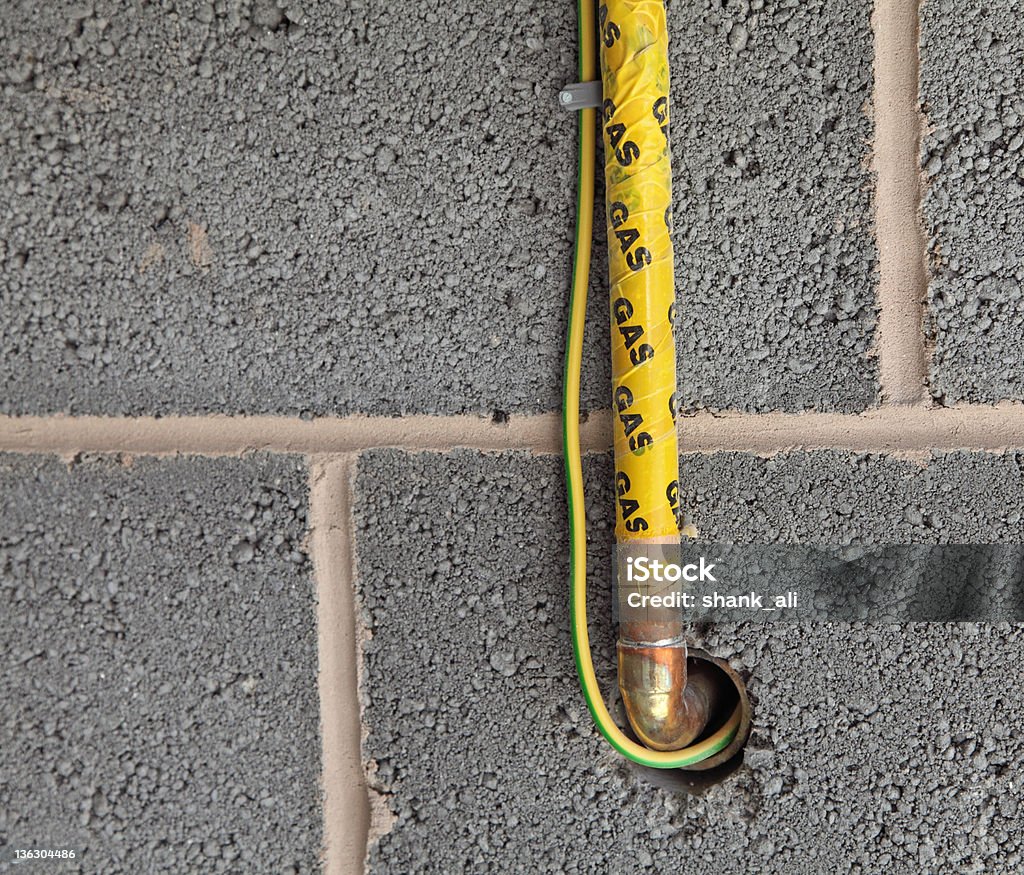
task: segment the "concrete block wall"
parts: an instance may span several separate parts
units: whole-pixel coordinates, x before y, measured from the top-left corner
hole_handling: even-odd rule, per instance
[[[1010,625],[711,627],[698,642],[747,674],[757,711],[743,768],[700,796],[636,773],[596,737],[575,684],[568,633],[566,533],[558,417],[574,196],[576,121],[555,109],[556,92],[575,76],[575,8],[532,0],[499,6],[219,0],[150,6],[92,0],[77,5],[10,2],[0,9],[0,583],[6,614],[0,659],[0,847],[74,847],[81,872],[722,872],[1013,872],[1021,869],[1019,627]],[[707,536],[757,541],[1021,542],[1024,509],[1019,155],[1024,38],[1011,2],[668,2],[670,16],[683,479],[691,518]],[[611,542],[609,372],[600,230],[598,234],[583,380],[596,661],[610,700],[615,689],[607,572]]]

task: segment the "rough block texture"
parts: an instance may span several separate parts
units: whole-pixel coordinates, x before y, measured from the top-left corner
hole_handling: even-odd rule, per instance
[[[357,483],[358,578],[363,616],[372,634],[365,647],[365,753],[377,763],[376,779],[398,821],[371,851],[371,872],[689,872],[753,871],[775,873],[916,871],[1009,872],[1021,868],[1024,819],[1017,789],[1023,685],[1018,667],[1024,651],[1021,627],[968,624],[870,627],[841,625],[712,626],[700,643],[747,671],[755,708],[754,729],[741,771],[699,797],[651,785],[597,737],[576,684],[569,634],[563,486],[559,461],[522,454],[410,454],[382,450],[362,456]],[[768,459],[736,454],[684,458],[687,500],[704,535],[721,539],[798,541],[849,536],[875,541],[1020,540],[1024,486],[1019,455],[991,456],[958,453],[935,457],[927,464],[835,452],[793,452]],[[591,613],[595,661],[605,691],[615,690],[609,595],[611,477],[607,458],[589,462]]]
[[[533,411],[557,409],[560,389],[575,185],[576,120],[556,107],[557,90],[576,76],[574,14],[560,4],[417,4],[396,13],[393,4],[187,2],[170,9],[102,0],[72,5],[17,0],[0,12],[0,413],[272,412],[294,414]],[[672,3],[677,285],[682,304],[683,407],[862,410],[876,399],[874,363],[865,357],[872,340],[875,251],[871,237],[870,176],[865,168],[871,53],[868,0],[836,5],[817,0],[803,4]],[[584,405],[608,406],[608,328],[604,258],[595,262]]]
[[[0,602],[4,607],[0,662],[0,847],[76,849],[80,872],[317,872],[321,830],[315,598],[303,542],[306,535],[306,473],[294,458],[59,461],[52,458],[0,456]]]
[[[876,363],[867,356],[873,340],[877,253],[872,233],[872,179],[865,156],[871,136],[872,38],[870,28],[871,2],[730,3],[670,3],[674,181],[677,281],[684,317],[678,341],[684,402],[689,407],[858,411],[876,403]]]
[[[1019,220],[1024,206],[1024,167],[1020,151],[1024,141],[1024,30],[1019,5],[1011,0],[967,4],[944,0],[930,0],[922,6],[922,98],[929,125],[923,144],[922,162],[929,184],[924,210],[931,234],[932,277],[929,298],[929,327],[934,339],[931,380],[934,395],[947,403],[1024,399],[1024,237]]]

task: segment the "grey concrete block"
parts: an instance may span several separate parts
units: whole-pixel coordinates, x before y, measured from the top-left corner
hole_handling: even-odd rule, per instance
[[[877,367],[868,354],[874,338],[877,251],[872,234],[872,177],[866,165],[866,145],[872,137],[872,120],[866,109],[872,86],[871,2],[836,3],[670,3],[670,46],[673,81],[674,242],[683,321],[679,341],[683,395],[687,406],[717,408],[857,411],[873,405],[877,397]]]
[[[0,75],[0,234],[5,293],[0,296],[2,411],[136,413],[183,411],[314,413],[383,413],[554,408],[560,379],[575,171],[573,118],[557,108],[557,89],[575,72],[574,16],[561,5],[396,9],[390,4],[258,3],[187,3],[175,11],[112,2],[98,9],[24,3],[0,12],[4,67]]]
[[[565,510],[560,462],[523,454],[409,454],[381,450],[361,456],[357,484],[357,552],[360,603],[372,635],[365,644],[365,749],[398,822],[371,851],[372,872],[707,872],[817,873],[824,871],[1013,871],[1020,866],[1023,813],[1018,804],[1022,680],[1017,669],[1024,645],[1020,627],[976,625],[865,626],[844,624],[710,627],[699,642],[749,674],[755,709],[754,729],[741,771],[699,796],[685,796],[638,775],[597,736],[577,686],[569,636]],[[925,465],[873,456],[795,452],[769,459],[733,454],[683,459],[691,513],[708,537],[742,540],[832,540],[847,534],[876,541],[1020,539],[1024,484],[1017,456],[942,455]],[[609,699],[615,688],[609,588],[611,491],[608,459],[588,463],[592,637],[597,671]]]
[[[1024,243],[1019,220],[1024,204],[1024,169],[1019,152],[1024,140],[1024,67],[1024,27],[1018,5],[1010,0],[968,4],[931,0],[922,6],[922,100],[929,124],[922,146],[922,166],[929,182],[924,211],[929,226],[932,275],[929,293],[929,328],[935,345],[931,376],[933,395],[949,403],[1024,399],[1024,254]]]
[[[0,600],[4,607],[0,660],[0,847],[76,849],[79,872],[317,872],[321,834],[315,595],[305,549],[307,489],[305,470],[295,458],[82,460],[66,464],[55,458],[0,456]]]
[[[189,2],[172,11],[108,2],[97,7],[19,2],[0,11],[0,383],[0,412],[149,413],[161,412],[434,413],[553,410],[559,405],[575,190],[576,121],[556,106],[557,90],[576,76],[574,13],[562,4],[431,5],[397,13],[393,5],[288,4],[284,10],[264,1],[239,6]],[[671,4],[678,285],[685,315],[680,339],[685,407],[861,410],[875,399],[874,364],[864,358],[871,340],[875,257],[870,228],[870,178],[862,163],[871,125],[862,108],[870,87],[869,2],[837,6],[818,2],[750,10],[750,4]],[[605,262],[595,264],[584,405],[608,406],[608,330]]]

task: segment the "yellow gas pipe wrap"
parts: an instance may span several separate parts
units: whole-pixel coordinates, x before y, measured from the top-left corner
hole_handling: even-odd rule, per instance
[[[739,704],[729,719],[708,737],[680,751],[658,751],[649,749],[626,736],[616,724],[603,699],[592,661],[587,620],[587,536],[579,426],[580,420],[579,395],[592,228],[590,219],[594,201],[594,110],[583,109],[579,118],[579,168],[577,198],[577,214],[563,400],[563,431],[570,540],[571,631],[574,655],[582,691],[597,728],[614,749],[634,762],[660,769],[685,768],[702,762],[728,748],[741,726],[742,712]],[[579,75],[581,81],[590,81],[597,76],[596,25],[592,0],[578,0],[579,36]],[[657,5],[616,3],[616,16],[620,9]],[[617,24],[606,36],[622,37],[622,24]],[[664,13],[660,9],[656,14],[664,37]],[[671,264],[671,250],[667,249],[662,263]],[[666,181],[663,187],[667,210],[669,186]],[[668,86],[666,73],[664,95]],[[664,156],[667,173],[667,150]],[[610,20],[606,11],[604,21]]]
[[[599,9],[599,32],[604,99],[602,111],[605,162],[608,246],[611,302],[613,403],[617,419],[614,435],[617,505],[616,538],[619,542],[678,538],[680,526],[676,416],[676,363],[673,329],[675,314],[674,267],[671,239],[671,168],[668,136],[669,114],[669,71],[664,0],[610,0]]]

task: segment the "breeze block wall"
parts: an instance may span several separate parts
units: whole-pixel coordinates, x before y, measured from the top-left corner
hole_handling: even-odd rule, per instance
[[[1022,867],[1020,625],[711,625],[696,641],[744,673],[756,712],[742,767],[699,795],[632,769],[596,735],[575,680],[568,628],[567,527],[558,424],[574,217],[577,119],[557,107],[557,91],[576,77],[575,5],[528,0],[502,5],[244,0],[142,4],[113,0],[45,4],[15,0],[0,8],[0,594],[7,626],[0,644],[0,870],[12,848],[75,848],[74,872],[300,872],[1016,872]],[[1024,35],[1013,3],[934,0],[669,0],[682,480],[689,516],[705,537],[768,543],[1021,543],[1024,521],[1020,211]],[[608,340],[603,224],[597,221],[583,380],[593,653],[607,699],[617,708],[609,592],[612,536]]]

